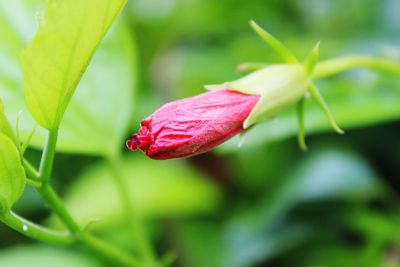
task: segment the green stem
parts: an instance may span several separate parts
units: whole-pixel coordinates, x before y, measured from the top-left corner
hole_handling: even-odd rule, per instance
[[[39,190],[40,194],[49,206],[57,215],[67,227],[71,232],[71,233],[76,234],[81,232],[80,226],[76,223],[70,214],[57,194],[54,190],[50,185],[43,185]]]
[[[41,160],[41,162],[39,170],[39,176],[43,184],[43,186],[46,186],[50,181],[53,165],[56,148],[58,133],[58,129],[54,129],[56,130],[49,130],[48,133]]]
[[[41,186],[38,191],[54,213],[59,217],[69,230],[71,234],[75,239],[77,244],[81,244],[101,257],[121,266],[140,266],[136,260],[129,254],[91,235],[90,233],[84,232],[72,217],[57,194],[51,186],[50,181],[55,154],[57,140],[58,130],[49,131],[46,142],[41,161],[39,175],[42,182]]]
[[[313,75],[313,79],[319,79],[335,75],[352,69],[359,68],[363,68],[376,70],[383,71],[396,74],[400,74],[400,63],[391,61],[387,59],[382,58],[378,58],[363,56],[346,56],[342,57],[336,58],[320,61],[318,62],[314,71]],[[248,62],[237,65],[237,71],[241,73],[249,73],[260,69],[272,64],[263,63],[261,62]]]
[[[26,173],[28,177],[34,180],[40,181],[39,173],[38,172],[32,165],[28,160],[24,159],[22,159],[22,163]]]
[[[79,240],[82,244],[84,246],[89,250],[100,257],[105,259],[110,262],[117,263],[119,266],[134,267],[145,266],[141,263],[136,260],[129,254],[119,249],[100,239],[95,237],[89,233],[83,232]],[[114,264],[111,266],[115,266]]]
[[[70,230],[71,234],[75,236],[76,242],[81,244],[94,253],[100,257],[112,262],[117,263],[122,266],[140,266],[136,260],[130,255],[123,251],[93,236],[89,233],[83,231],[80,227],[74,220],[66,208],[61,200],[49,184],[46,186],[41,188],[39,191],[42,196],[46,201],[50,207],[57,215],[67,227]]]
[[[64,205],[60,199],[51,186],[50,182],[54,160],[56,148],[58,133],[58,129],[53,130],[49,130],[47,137],[46,142],[42,156],[41,161],[39,173],[39,177],[42,183],[41,187],[38,191],[51,208],[59,217],[65,224],[69,228],[72,233],[80,232],[80,228],[75,222],[72,217],[66,209]]]
[[[74,240],[71,235],[67,232],[63,232],[57,231],[43,227],[21,217],[11,211],[1,215],[0,218],[6,225],[24,235],[37,240],[44,242],[53,244],[66,245],[73,244]]]
[[[88,233],[82,232],[72,235],[67,232],[63,232],[50,229],[44,227],[36,224],[26,219],[19,216],[11,211],[1,215],[0,220],[9,227],[26,236],[39,241],[52,244],[61,245],[71,245],[77,243],[82,245],[92,252],[105,259],[116,264],[129,267],[142,265],[133,259],[130,255],[125,253]]]
[[[298,121],[298,141],[300,148],[304,151],[308,150],[307,149],[307,146],[305,140],[305,122],[304,109],[305,101],[304,97],[299,101],[297,109]]]
[[[42,183],[41,182],[34,179],[32,179],[28,177],[26,179],[27,184],[31,185],[33,187],[38,190],[42,187]]]
[[[317,65],[312,78],[318,79],[334,75],[351,69],[358,68],[365,68],[369,69],[380,70],[397,74],[400,74],[400,63],[395,62],[385,59],[381,58],[377,58],[362,56],[346,56],[323,61],[319,62]]]
[[[146,266],[156,266],[155,253],[153,250],[152,246],[146,233],[142,218],[132,202],[127,189],[127,186],[124,182],[123,175],[121,171],[122,166],[120,165],[121,159],[119,154],[115,154],[107,157],[112,173],[113,180],[120,197],[121,203],[123,207],[126,219],[126,221],[130,226],[132,233],[134,237],[137,241],[139,253],[143,256]]]

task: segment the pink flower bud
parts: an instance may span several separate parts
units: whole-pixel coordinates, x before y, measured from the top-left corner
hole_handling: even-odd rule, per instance
[[[209,151],[214,147],[222,143],[243,130],[243,123],[256,104],[260,97],[259,95],[249,95],[223,88],[191,97],[175,101],[167,104],[163,106],[141,122],[141,127],[137,134],[132,135],[127,142],[127,147],[133,150],[141,149],[145,152],[147,156],[153,159],[168,159],[192,156]]]

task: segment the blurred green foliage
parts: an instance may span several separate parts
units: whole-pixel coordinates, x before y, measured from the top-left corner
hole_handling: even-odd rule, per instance
[[[398,137],[400,132],[400,79],[396,75],[360,70],[354,70],[317,82],[339,124],[347,132],[343,137],[333,134],[323,116],[311,101],[306,102],[306,128],[311,135],[308,140],[310,152],[300,152],[294,139],[297,127],[293,109],[252,129],[242,147],[237,149],[237,140],[233,139],[215,151],[192,159],[167,162],[153,162],[142,155],[126,156],[121,167],[132,201],[144,215],[159,253],[172,252],[178,256],[174,266],[195,267],[298,266],[379,267],[400,266],[400,141]],[[79,221],[108,239],[130,248],[132,243],[121,224],[120,207],[113,187],[107,178],[110,174],[107,164],[97,157],[107,155],[121,149],[129,128],[135,131],[141,119],[149,114],[161,104],[174,99],[203,92],[203,85],[236,79],[235,66],[243,61],[279,62],[277,56],[262,43],[248,27],[248,20],[254,19],[280,39],[300,58],[304,58],[316,41],[321,40],[321,60],[343,55],[358,54],[381,56],[400,62],[400,5],[398,0],[273,0],[223,1],[201,0],[130,0],[121,17],[101,45],[68,108],[60,132],[58,151],[66,153],[57,155],[54,182],[64,195],[67,205]],[[41,1],[0,1],[0,95],[13,126],[19,110],[24,109],[19,53],[35,31],[35,12],[43,7]],[[105,266],[96,259],[78,249],[56,249],[41,245],[24,238],[0,225],[0,266]],[[19,212],[36,221],[56,224],[37,195],[28,188],[16,206]],[[25,137],[32,127],[27,111],[21,117],[21,132]],[[33,147],[26,156],[37,162],[40,155]],[[36,146],[43,142],[40,129],[33,139]]]
[[[217,204],[221,198],[221,193],[219,188],[208,180],[206,176],[178,162],[156,162],[135,157],[128,157],[121,165],[122,172],[132,202],[137,212],[146,218],[158,218],[166,216],[175,216],[195,214],[201,212],[215,210]],[[64,198],[67,206],[76,219],[84,225],[94,219],[93,228],[97,226],[106,227],[121,221],[122,211],[119,202],[118,191],[113,187],[112,172],[108,163],[104,162],[90,168],[79,177],[77,182],[71,186],[70,190]]]

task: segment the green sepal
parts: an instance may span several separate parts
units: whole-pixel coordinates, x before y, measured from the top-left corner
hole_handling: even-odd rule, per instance
[[[251,20],[250,25],[253,29],[265,43],[269,45],[284,61],[290,64],[295,64],[299,62],[292,52],[277,39],[272,35],[268,32],[259,26],[255,21]]]
[[[243,124],[243,128],[247,129],[251,126],[263,120],[272,118],[280,112],[297,103],[298,103],[298,115],[299,129],[298,140],[300,147],[304,150],[308,149],[305,142],[304,107],[304,96],[307,90],[324,112],[335,131],[339,133],[344,133],[338,126],[323,98],[312,82],[311,78],[318,62],[319,54],[319,41],[314,47],[309,56],[305,59],[302,65],[290,50],[282,43],[272,35],[266,31],[253,21],[249,24],[267,45],[268,44],[287,64],[273,65],[265,65],[262,63],[247,63],[239,65],[238,70],[240,72],[255,71],[237,80],[214,85],[206,85],[205,88],[209,90],[213,90],[221,88],[226,88],[248,94],[261,95],[260,99]]]
[[[0,133],[0,214],[4,213],[10,210],[13,204],[18,200],[24,189],[26,181],[26,177],[24,169],[22,165],[19,152],[15,144],[9,137],[2,133]]]
[[[309,76],[310,74],[310,77],[313,73],[318,61],[319,57],[319,50],[320,42],[319,40],[312,50],[309,56],[305,59],[304,64],[304,66]]]
[[[223,87],[246,94],[258,95],[262,96],[253,109],[243,125],[245,129],[263,120],[276,116],[280,111],[284,110],[299,101],[304,95],[311,80],[302,64],[278,64],[269,66],[268,66],[243,77],[237,80],[217,85],[207,85],[205,88],[211,90]]]

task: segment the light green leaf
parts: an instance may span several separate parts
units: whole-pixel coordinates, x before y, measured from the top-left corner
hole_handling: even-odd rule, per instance
[[[129,157],[121,163],[124,182],[129,193],[130,198],[137,211],[147,218],[152,218],[166,216],[184,216],[208,212],[215,209],[221,197],[221,193],[216,186],[200,173],[178,161],[155,161],[142,157]],[[99,164],[83,174],[66,194],[65,201],[67,207],[80,224],[84,225],[95,219],[93,227],[104,227],[123,218],[123,212],[119,194],[115,189],[111,172],[107,164]]]
[[[113,26],[98,48],[85,74],[81,80],[61,123],[57,147],[58,151],[98,155],[110,154],[110,151],[119,149],[124,141],[127,126],[132,112],[136,75],[136,52],[130,30],[123,19],[119,19]],[[0,23],[0,36],[6,36],[10,33],[13,37],[0,42],[0,58],[8,59],[0,63],[8,62],[4,69],[14,71],[6,74],[0,72],[0,93],[6,104],[7,113],[11,121],[15,121],[20,110],[25,110],[20,119],[20,131],[22,139],[26,138],[34,125],[34,121],[26,110],[22,90],[22,80],[19,71],[19,54],[27,38],[34,33],[34,29],[28,26],[34,24],[33,15],[40,5],[30,4],[31,0],[21,2],[12,2],[11,6],[0,3]],[[37,147],[42,147],[46,134],[42,128],[38,128],[32,140],[31,145]],[[15,31],[19,28],[26,30]],[[31,21],[25,18],[32,17]]]
[[[44,16],[39,22],[39,30],[34,38],[22,55],[22,66],[24,81],[24,92],[28,107],[33,116],[42,127],[49,129],[53,129],[58,127],[65,111],[78,83],[97,47],[113,21],[124,5],[127,0],[48,0],[46,4],[46,12]]]
[[[23,191],[25,184],[25,173],[21,163],[19,153],[15,145],[11,139],[2,133],[0,133],[0,213],[4,212],[9,210],[12,206],[19,198]]]
[[[19,58],[27,38],[33,35],[34,31],[34,16],[32,16],[37,10],[36,0],[26,0],[22,1],[0,1],[0,34],[1,38],[0,47],[0,95],[5,105],[4,110],[11,122],[15,122],[17,115],[25,107],[22,90],[22,82]],[[33,123],[24,127],[27,133],[32,129]]]
[[[98,267],[102,266],[95,260],[76,251],[69,251],[65,249],[59,249],[52,247],[41,245],[26,245],[24,246],[19,246],[9,249],[3,249],[0,254],[0,266],[17,267],[25,267],[29,266],[34,267],[38,266],[43,267]]]
[[[60,126],[60,132],[57,150],[68,152],[76,152],[88,154],[106,155],[120,150],[125,141],[127,129],[132,114],[136,76],[136,51],[127,24],[120,21],[113,28],[100,46],[78,88],[65,114],[65,117]]]
[[[17,146],[18,144],[18,142],[14,133],[4,113],[3,103],[2,102],[0,98],[0,133],[2,133],[9,137]]]

